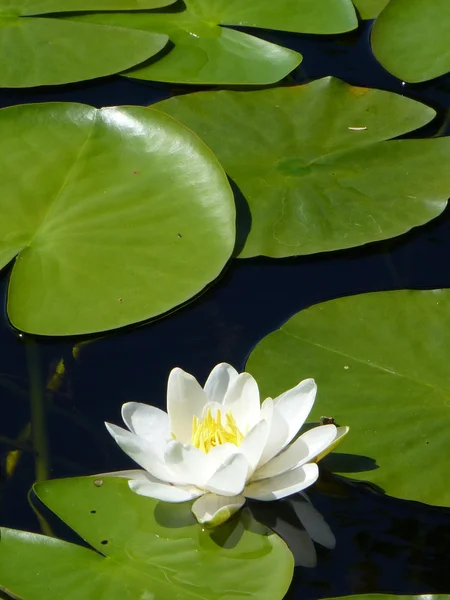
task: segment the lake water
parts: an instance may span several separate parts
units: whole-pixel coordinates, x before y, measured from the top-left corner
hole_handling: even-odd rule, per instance
[[[280,260],[262,258],[232,261],[218,283],[195,301],[164,319],[102,338],[83,347],[77,362],[70,355],[75,339],[38,340],[43,378],[48,378],[60,358],[65,358],[67,374],[48,414],[53,477],[79,475],[127,468],[130,464],[105,431],[103,421],[120,422],[120,405],[129,400],[148,402],[164,408],[167,373],[177,364],[203,381],[215,364],[226,360],[242,371],[247,357],[257,342],[301,309],[322,301],[354,293],[407,288],[427,289],[450,287],[450,214],[448,210],[435,221],[400,238],[352,250],[314,256]],[[338,541],[335,552],[318,548],[318,567],[311,569],[298,567],[287,598],[302,599],[372,592],[388,592],[401,594],[449,592],[450,509],[436,508],[383,496],[367,486],[338,481],[324,483],[309,496],[331,527]],[[438,119],[419,132],[422,137],[450,127],[444,120],[450,108],[450,75],[423,84],[405,85],[384,71],[371,56],[368,41],[370,24],[366,23],[356,33],[322,37],[251,31],[267,40],[299,50],[305,59],[289,80],[298,84],[327,75],[339,77],[351,84],[394,91],[428,103],[438,111]],[[0,90],[0,106],[43,101],[78,101],[99,107],[120,104],[148,105],[173,95],[190,91],[187,87],[159,85],[113,77],[101,81],[39,90]],[[39,525],[26,499],[34,477],[32,456],[23,454],[13,479],[1,487],[1,524],[6,526],[39,531]],[[27,392],[27,367],[23,341],[8,325],[5,310],[0,323],[0,380],[6,374],[9,383]],[[0,386],[0,435],[16,438],[30,416],[27,395]],[[5,299],[7,271],[0,278],[0,298]],[[275,510],[282,515],[285,508],[281,503]],[[8,448],[1,446],[3,456]]]

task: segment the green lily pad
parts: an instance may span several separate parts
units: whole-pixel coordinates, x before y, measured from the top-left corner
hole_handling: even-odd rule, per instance
[[[12,107],[0,110],[0,178],[2,182],[0,234],[0,269],[17,256],[10,279],[7,307],[9,319],[19,330],[42,335],[71,335],[112,329],[156,316],[191,298],[218,276],[232,253],[235,240],[235,211],[233,195],[225,174],[212,153],[193,133],[160,112],[139,107],[116,107],[99,110],[89,106],[71,103],[47,103]]]
[[[147,80],[193,84],[261,85],[277,82],[298,66],[302,58],[300,54],[241,32],[227,28],[220,25],[237,25],[306,33],[339,33],[357,28],[357,19],[351,0],[279,0],[275,3],[271,0],[242,0],[231,2],[227,0],[185,0],[185,10],[176,11],[144,12],[137,14],[92,14],[81,18],[85,21],[159,32],[169,36],[174,48],[156,62],[129,71],[126,76]]]
[[[257,378],[263,395],[272,397],[307,377],[315,377],[318,387],[318,397],[311,416],[314,422],[322,415],[333,416],[338,425],[350,425],[350,431],[337,452],[322,461],[335,471],[374,483],[390,494],[405,499],[446,506],[450,506],[450,490],[447,477],[448,432],[450,425],[450,378],[448,366],[448,355],[450,351],[450,290],[431,291],[400,291],[372,293],[337,299],[314,306],[297,314],[279,329],[262,340],[253,351],[247,364],[247,370]]]
[[[282,600],[293,575],[293,557],[282,539],[252,519],[248,513],[243,512],[230,523],[212,531],[202,530],[190,513],[190,506],[165,504],[134,494],[123,479],[82,477],[41,483],[35,486],[35,492],[46,505],[91,545],[94,550],[35,534],[5,529],[1,530],[0,553],[0,584],[24,600],[132,600],[140,599],[157,600],[205,600],[253,598],[264,600]]]
[[[142,10],[149,9],[154,9],[172,4],[177,0],[64,0],[64,4],[59,0],[0,0],[0,15],[34,15],[65,12],[88,11]]]
[[[372,49],[378,61],[390,72],[397,77],[408,82],[422,82],[442,75],[450,71],[450,2],[446,0],[391,0],[378,18],[373,28],[371,38]]]
[[[38,14],[61,10],[58,0],[23,0],[19,2],[11,0],[0,0],[0,48],[3,56],[2,67],[0,71],[0,87],[26,87],[61,84],[101,77],[123,71],[150,58],[162,50],[169,38],[163,34],[85,23],[46,17],[30,17],[25,15]],[[104,8],[109,5],[113,8],[129,4],[131,8],[138,8],[139,2],[122,0],[94,0],[91,7]],[[70,0],[62,10],[86,10],[89,5],[87,0]],[[154,2],[145,0],[143,4],[151,6],[161,5],[158,0]]]
[[[432,119],[435,113],[431,108],[402,96],[378,90],[352,87],[337,79],[325,78],[306,85],[249,92],[204,92],[176,97],[153,106],[171,115],[197,133],[211,147],[229,175],[238,185],[248,202],[252,218],[250,233],[240,257],[244,258],[259,255],[282,257],[342,249],[396,236],[439,215],[443,210],[450,195],[450,171],[449,166],[450,138],[385,141],[420,127]]]
[[[352,0],[357,9],[362,19],[375,19],[386,6],[390,0]]]

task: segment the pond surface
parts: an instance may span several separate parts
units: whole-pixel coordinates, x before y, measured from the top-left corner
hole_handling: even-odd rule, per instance
[[[120,422],[120,407],[127,400],[146,402],[165,408],[165,391],[168,373],[175,366],[180,366],[203,382],[213,365],[226,360],[241,371],[250,352],[257,342],[300,310],[318,302],[355,293],[409,288],[426,289],[450,287],[450,210],[436,220],[396,240],[373,244],[354,250],[282,260],[262,259],[232,260],[220,280],[202,296],[170,316],[142,326],[115,333],[82,346],[77,361],[72,356],[73,339],[38,339],[42,377],[47,381],[61,357],[65,360],[66,374],[59,389],[52,393],[48,415],[53,477],[80,475],[128,468],[130,464],[105,431],[103,421]],[[353,483],[325,474],[309,495],[332,529],[338,542],[334,552],[317,547],[317,568],[298,568],[287,598],[300,599],[373,592],[405,594],[449,592],[448,558],[450,545],[450,510],[390,498],[364,484]],[[303,35],[251,31],[263,38],[302,52],[305,60],[285,84],[301,83],[330,74],[355,85],[375,87],[401,93],[429,104],[439,112],[437,118],[419,133],[422,137],[450,131],[447,119],[450,109],[450,75],[423,84],[405,85],[384,71],[371,55],[368,43],[370,24],[364,22],[358,32],[320,38]],[[0,90],[0,106],[43,101],[78,101],[99,107],[120,104],[147,105],[191,89],[186,87],[159,85],[113,77],[101,81],[61,87],[30,90]],[[27,364],[23,340],[9,327],[4,309],[0,325],[0,400],[2,412],[0,435],[16,439],[29,419]],[[2,526],[39,531],[39,524],[27,501],[27,492],[34,479],[33,457],[27,451],[21,456],[13,477],[6,482],[5,471],[6,445],[2,445],[3,472],[0,503]],[[289,509],[282,502],[260,516],[268,523]],[[7,271],[0,280],[0,296],[5,303]],[[62,528],[65,538],[72,535]],[[421,485],[419,472],[416,485]]]

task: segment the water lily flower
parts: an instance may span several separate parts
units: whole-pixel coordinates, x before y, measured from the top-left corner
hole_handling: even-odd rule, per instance
[[[178,368],[173,369],[169,375],[167,395],[167,413],[153,406],[132,402],[124,404],[122,408],[122,418],[128,430],[106,423],[106,427],[118,444],[143,470],[122,472],[129,480],[129,487],[138,494],[169,502],[182,502],[194,500],[192,511],[200,523],[213,527],[225,521],[243,505],[246,498],[268,501],[282,498],[303,490],[315,482],[318,476],[318,468],[314,459],[325,454],[345,432],[333,424],[317,426],[297,436],[314,403],[317,388],[313,379],[306,379],[274,399],[268,398],[261,404],[258,386],[254,378],[248,373],[239,373],[230,365],[222,362],[213,369],[203,389],[193,376]]]

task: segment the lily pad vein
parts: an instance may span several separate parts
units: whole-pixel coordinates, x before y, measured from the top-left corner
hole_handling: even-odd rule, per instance
[[[311,345],[352,360],[360,364],[381,370],[382,371],[408,380],[416,384],[428,387],[446,396],[450,393],[450,390],[435,385],[431,383],[420,381],[408,375],[394,371],[388,368],[372,362],[363,360],[346,353],[306,339],[285,330],[282,327],[279,332],[305,343],[307,343]]]

